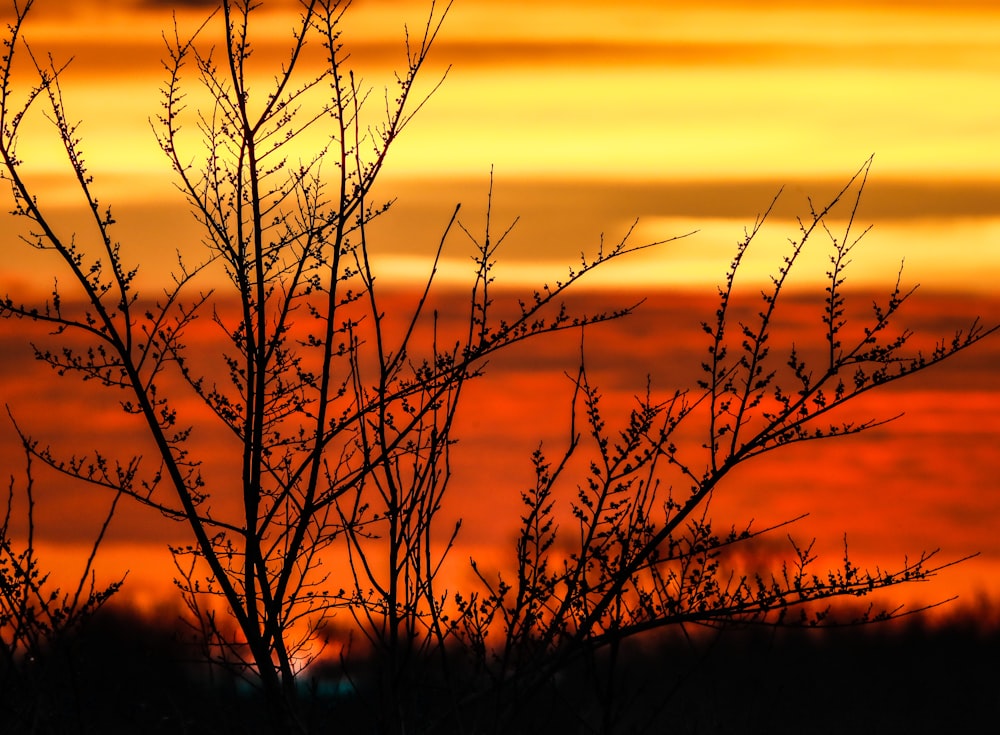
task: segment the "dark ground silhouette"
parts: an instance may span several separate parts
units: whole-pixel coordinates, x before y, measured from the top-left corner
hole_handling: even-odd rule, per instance
[[[610,725],[615,733],[887,733],[986,732],[1000,721],[1000,630],[985,610],[975,614],[953,615],[945,625],[917,616],[883,625],[816,631],[762,629],[732,630],[721,636],[696,634],[694,642],[678,634],[669,639],[635,641],[621,651],[609,720],[604,719],[607,685],[603,660],[585,662],[521,701],[516,711],[466,718],[464,731],[447,719],[434,732],[485,732],[487,724],[504,723],[500,732],[537,733],[592,733]],[[183,643],[183,634],[163,624],[154,624],[112,607],[91,620],[84,632],[18,672],[3,667],[1,730],[5,733],[266,733],[264,707],[247,687],[217,674],[211,679],[193,661],[197,655]],[[358,689],[349,686],[340,662],[331,662],[306,686],[312,732],[376,733],[372,693],[365,690],[367,663],[356,659],[347,668]],[[413,722],[413,733],[437,719],[435,709],[445,702],[430,676],[419,699],[425,703],[426,722]]]

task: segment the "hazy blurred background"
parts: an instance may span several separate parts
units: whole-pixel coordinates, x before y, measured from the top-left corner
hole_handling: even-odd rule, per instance
[[[421,274],[456,202],[469,229],[481,229],[491,169],[494,177],[494,216],[502,229],[520,215],[497,270],[500,281],[517,288],[558,277],[604,237],[615,242],[636,220],[635,242],[695,233],[610,269],[591,284],[625,299],[665,287],[684,290],[687,301],[654,298],[643,322],[609,333],[620,361],[662,368],[667,342],[684,346],[670,359],[700,360],[696,313],[711,316],[711,297],[745,228],[785,189],[746,276],[760,282],[772,271],[810,196],[821,207],[875,154],[858,223],[874,226],[851,269],[855,287],[891,286],[904,257],[906,282],[923,284],[917,322],[938,333],[981,313],[989,322],[999,319],[995,287],[1000,268],[1000,8],[991,2],[843,2],[831,7],[796,1],[678,3],[649,0],[510,2],[458,0],[450,12],[419,89],[428,92],[448,73],[392,153],[379,193],[399,200],[378,230],[387,278],[408,284]],[[768,490],[744,495],[733,512],[770,519],[811,510],[818,518],[803,533],[821,533],[834,549],[847,529],[881,560],[941,544],[951,557],[982,550],[985,558],[962,566],[938,594],[996,592],[1000,552],[994,533],[999,505],[996,344],[873,408],[910,414],[873,437],[760,465],[743,486]],[[51,51],[57,63],[76,57],[62,79],[69,113],[83,121],[80,131],[99,195],[114,208],[125,253],[143,265],[140,279],[155,283],[176,260],[176,251],[193,252],[200,242],[150,127],[159,110],[164,32],[191,33],[213,2],[40,0],[24,34],[39,54]],[[515,378],[528,372],[542,393],[550,364],[526,354],[514,377],[499,375],[479,399],[493,402],[510,423],[468,423],[469,473],[486,468],[509,478],[515,500],[538,436],[524,434],[522,409],[532,400]],[[403,31],[420,34],[430,7],[425,0],[357,0],[346,17],[345,43],[377,106],[382,87],[404,62]],[[27,362],[31,352],[3,326],[4,400],[37,419],[30,428],[58,433],[86,400],[68,380],[57,383]],[[79,212],[72,181],[46,121],[40,118],[20,145],[48,206],[68,228]],[[269,0],[261,12],[255,70],[266,84],[289,36],[296,2]],[[161,539],[126,523],[116,530],[137,591],[170,564]],[[8,258],[0,272],[0,290],[49,289],[52,281],[43,259]],[[467,242],[454,237],[441,275],[457,284],[472,275]],[[811,253],[797,284],[821,289],[826,252]],[[472,519],[467,542],[487,546],[506,532]],[[71,524],[56,524],[52,553],[72,555]],[[14,223],[4,214],[4,248],[14,248]],[[821,466],[834,468],[804,481],[800,471]],[[573,345],[555,372],[573,364]],[[675,334],[670,316],[687,318]],[[461,511],[475,517],[476,501]]]

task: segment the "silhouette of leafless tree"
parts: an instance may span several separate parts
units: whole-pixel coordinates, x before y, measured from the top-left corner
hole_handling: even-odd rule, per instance
[[[140,254],[117,242],[113,211],[98,200],[77,129],[62,98],[61,67],[22,42],[31,0],[16,4],[0,70],[0,159],[16,213],[27,226],[23,244],[58,260],[58,281],[44,304],[4,296],[0,315],[48,324],[53,334],[35,355],[56,371],[104,385],[155,450],[154,462],[119,447],[66,457],[23,432],[29,455],[67,476],[184,522],[188,540],[173,547],[179,589],[210,660],[241,672],[262,692],[280,732],[305,731],[295,678],[317,653],[333,612],[346,613],[379,662],[374,716],[384,731],[409,731],[418,722],[477,729],[500,729],[519,699],[574,662],[652,630],[687,624],[721,625],[742,621],[821,624],[825,611],[814,604],[925,578],[946,566],[927,553],[891,571],[863,572],[845,555],[842,568],[814,574],[810,547],[794,546],[793,562],[770,574],[742,575],[724,567],[724,551],[776,529],[716,530],[707,512],[709,500],[737,465],[788,445],[861,432],[880,422],[838,423],[834,409],[963,351],[994,330],[975,323],[926,354],[909,349],[910,332],[896,330],[897,316],[912,293],[898,282],[859,335],[846,330],[844,278],[857,238],[854,220],[870,161],[828,205],[811,211],[749,322],[731,316],[738,274],[765,219],[761,217],[739,246],[720,289],[718,310],[704,325],[708,349],[699,386],[658,397],[650,387],[620,428],[609,429],[583,356],[576,376],[569,444],[553,461],[541,448],[533,457],[536,485],[523,492],[523,522],[509,566],[491,571],[473,562],[480,586],[456,593],[441,583],[442,564],[461,530],[438,528],[450,481],[455,419],[468,381],[481,377],[490,358],[522,342],[627,316],[635,305],[591,313],[570,309],[565,299],[593,269],[658,243],[632,244],[629,236],[584,258],[564,278],[521,299],[513,314],[498,313],[494,265],[498,249],[510,231],[472,234],[454,214],[406,312],[388,312],[368,228],[392,203],[373,196],[388,152],[429,96],[415,85],[448,10],[432,4],[422,33],[405,39],[407,65],[377,104],[351,71],[339,33],[348,2],[305,0],[284,61],[263,89],[250,82],[257,5],[229,0],[190,38],[175,28],[167,40],[162,108],[154,121],[158,141],[203,232],[202,260],[182,260],[161,294],[151,297],[136,290]],[[60,230],[18,152],[19,132],[39,106],[52,121],[92,229],[94,246]],[[801,252],[825,233],[832,248],[823,319],[826,353],[819,360],[773,342],[771,331]],[[445,332],[431,303],[439,259],[457,222],[475,245],[475,265],[461,333]],[[196,354],[185,337],[203,317],[219,329],[219,354]],[[201,469],[206,453],[229,452],[230,483],[208,482]],[[186,398],[194,394],[215,422],[214,436],[198,435]],[[697,422],[703,441],[700,457],[683,454],[675,436]],[[440,713],[424,712],[429,682],[450,692]],[[188,73],[208,95],[208,107],[188,110]],[[834,206],[848,206],[847,231],[834,237],[828,219]],[[588,451],[584,478],[566,478],[567,467]],[[572,527],[556,520],[564,482]],[[29,88],[19,88],[22,60],[35,76]],[[208,273],[222,276],[214,291],[199,287]],[[892,617],[893,609],[864,619]]]

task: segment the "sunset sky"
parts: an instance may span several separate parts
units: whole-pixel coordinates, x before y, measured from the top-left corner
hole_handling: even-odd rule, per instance
[[[710,295],[728,265],[734,245],[782,186],[785,192],[747,275],[762,282],[779,261],[798,215],[808,215],[807,196],[822,204],[874,155],[860,218],[873,227],[853,273],[854,286],[891,285],[904,258],[906,280],[941,298],[993,309],[985,321],[995,321],[1000,263],[1000,4],[984,0],[817,3],[795,0],[680,2],[571,0],[541,1],[455,0],[423,78],[428,91],[450,66],[446,79],[406,132],[388,161],[383,191],[400,199],[381,230],[390,259],[386,277],[406,282],[422,267],[457,201],[471,230],[481,227],[491,168],[494,173],[494,213],[504,225],[521,216],[497,273],[502,281],[517,286],[561,276],[583,251],[594,252],[602,233],[614,241],[636,220],[635,242],[693,235],[610,269],[592,285],[617,289],[679,287]],[[124,248],[144,266],[142,278],[156,278],[173,262],[174,248],[194,247],[198,238],[147,121],[159,111],[163,30],[171,28],[174,7],[182,34],[193,30],[214,4],[195,0],[39,0],[24,33],[36,51],[74,60],[63,81],[70,116],[81,120],[84,149],[102,201],[115,205]],[[357,0],[347,17],[345,39],[362,76],[378,90],[401,60],[404,23],[416,34],[428,15],[427,0]],[[936,430],[928,411],[948,422],[984,421],[998,403],[992,363],[975,362],[976,386],[941,409],[942,394],[922,392],[914,433],[931,443]],[[22,152],[56,216],[71,217],[74,205],[65,165],[43,121],[22,142]],[[969,467],[959,486],[991,493],[983,508],[996,512],[998,427],[994,420],[978,435],[949,433],[949,451],[968,451]],[[292,25],[290,0],[266,0],[261,16],[259,69],[264,83]],[[0,290],[50,284],[34,260],[8,259],[0,273]],[[457,239],[442,276],[460,283],[471,274],[462,241]],[[797,284],[815,287],[824,274],[826,251],[812,253]],[[981,587],[974,570],[963,577],[964,591]],[[884,517],[873,514],[864,520],[873,535]],[[988,562],[1000,569],[1000,546]],[[985,521],[974,538],[988,539]]]
[[[596,246],[600,232],[616,239],[638,218],[637,240],[657,240],[698,230],[698,234],[621,267],[612,277],[670,285],[715,282],[743,228],[785,187],[780,213],[785,218],[806,214],[806,197],[827,198],[874,154],[863,221],[876,227],[855,278],[878,282],[905,257],[911,278],[931,288],[990,290],[1000,273],[1000,7],[988,2],[847,2],[832,6],[782,0],[752,4],[733,2],[494,2],[459,0],[452,7],[423,78],[427,90],[451,67],[446,81],[399,142],[388,163],[386,196],[398,195],[398,221],[420,220],[429,232],[418,250],[433,242],[455,202],[462,201],[471,222],[484,203],[490,168],[495,171],[498,216],[523,219],[508,251],[510,278],[521,279],[524,259],[561,273],[563,263]],[[124,228],[133,222],[125,205],[180,206],[147,120],[158,111],[163,29],[171,28],[174,5],[182,33],[195,29],[213,3],[124,0],[64,3],[41,0],[26,35],[38,50],[53,50],[56,59],[76,58],[64,83],[71,113],[80,119],[89,162],[106,197],[122,209]],[[362,77],[378,90],[402,58],[402,29],[421,30],[429,2],[361,0],[347,13],[345,39]],[[292,25],[289,0],[264,3],[274,14],[260,24],[259,70],[264,83]],[[64,171],[57,150],[42,138],[31,150],[36,171]],[[775,218],[770,250],[755,266],[764,277],[790,231]]]

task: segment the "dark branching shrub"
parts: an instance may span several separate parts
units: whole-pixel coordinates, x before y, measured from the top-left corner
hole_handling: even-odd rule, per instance
[[[552,692],[553,681],[599,669],[609,703],[614,700],[614,665],[624,647],[656,630],[743,623],[822,624],[831,598],[858,596],[932,575],[948,564],[927,553],[892,570],[865,573],[847,556],[836,570],[815,571],[810,546],[794,546],[790,562],[768,573],[746,574],[731,566],[730,552],[777,528],[715,528],[708,503],[737,465],[792,444],[859,433],[880,422],[838,420],[839,407],[968,349],[992,331],[976,323],[926,352],[911,348],[912,333],[896,325],[911,292],[897,282],[859,334],[845,324],[845,273],[857,242],[854,220],[869,164],[826,206],[811,212],[749,317],[736,317],[736,285],[763,216],[740,244],[719,291],[718,310],[703,325],[708,348],[699,384],[662,395],[646,389],[621,426],[611,426],[583,355],[574,383],[569,444],[554,454],[542,447],[532,457],[536,482],[523,492],[522,525],[508,563],[495,570],[473,563],[479,584],[457,593],[442,578],[443,561],[459,540],[459,528],[441,528],[441,509],[448,503],[455,420],[469,381],[480,378],[489,362],[517,345],[572,329],[600,340],[599,324],[628,316],[636,306],[591,312],[568,303],[593,270],[657,243],[634,245],[628,237],[587,257],[561,279],[523,296],[511,311],[500,309],[493,265],[507,232],[473,234],[452,214],[426,274],[407,301],[383,288],[369,226],[391,206],[374,194],[388,151],[426,100],[416,82],[447,11],[432,4],[422,34],[406,36],[406,67],[375,104],[350,69],[339,31],[347,3],[303,0],[284,65],[270,71],[270,86],[253,86],[255,5],[223,0],[219,11],[189,39],[175,31],[167,40],[162,106],[153,127],[202,234],[200,255],[184,255],[158,295],[138,292],[139,252],[119,243],[113,211],[98,200],[77,127],[62,100],[60,65],[30,51],[21,32],[32,2],[16,3],[0,69],[0,169],[25,232],[23,245],[48,255],[56,281],[48,301],[4,296],[0,316],[42,323],[53,332],[34,352],[58,373],[103,385],[129,418],[144,450],[107,447],[68,457],[21,431],[30,455],[67,477],[184,523],[184,539],[173,547],[180,593],[206,656],[260,692],[276,732],[308,730],[299,673],[321,653],[324,633],[346,621],[370,664],[364,684],[352,687],[378,731],[502,730],[526,710],[531,693]],[[38,108],[44,109],[75,179],[90,238],[64,232],[29,178],[17,141]],[[807,355],[774,340],[773,331],[802,252],[823,236],[831,254],[822,315],[824,353]],[[461,329],[446,331],[433,307],[437,266],[453,229],[464,230],[476,252]],[[219,350],[208,355],[187,346],[201,319],[215,326]],[[211,454],[232,469],[227,479],[206,476],[202,462]],[[848,226],[835,237],[830,212],[846,206]],[[202,109],[187,109],[192,83],[210,100]],[[701,437],[695,452],[678,439],[684,431]],[[899,611],[871,609],[862,620],[890,618]],[[608,704],[597,725],[609,730],[614,707]]]
[[[70,688],[62,688],[58,682],[65,672],[71,641],[85,630],[91,618],[120,588],[125,578],[103,587],[97,584],[94,562],[116,507],[119,495],[114,496],[73,589],[64,590],[51,580],[52,569],[44,564],[35,547],[36,528],[35,495],[31,448],[25,444],[27,458],[22,489],[11,477],[8,489],[6,508],[0,528],[0,688],[3,692],[4,725],[12,732],[55,731],[51,721],[52,690],[75,691]]]

